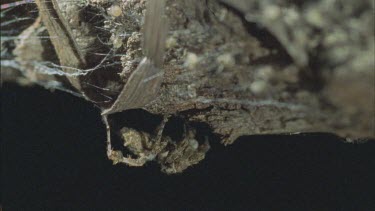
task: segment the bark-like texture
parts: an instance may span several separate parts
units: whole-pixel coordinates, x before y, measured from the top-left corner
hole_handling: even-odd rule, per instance
[[[312,132],[332,132],[345,138],[349,141],[375,137],[374,3],[370,0],[353,1],[349,0],[290,1],[222,0],[166,0],[165,12],[157,8],[159,3],[146,7],[146,0],[109,1],[105,0],[70,1],[51,1],[37,0],[39,9],[46,7],[55,12],[39,11],[43,23],[38,20],[21,34],[23,38],[16,40],[16,49],[12,51],[15,59],[2,61],[7,78],[19,80],[21,76],[13,74],[15,69],[5,69],[10,66],[22,72],[24,78],[34,83],[49,85],[54,82],[54,86],[79,95],[101,107],[108,116],[109,124],[122,124],[112,120],[124,110],[131,108],[141,108],[157,116],[177,116],[187,123],[204,124],[226,144],[230,144],[242,135]],[[181,144],[158,131],[148,135],[155,138],[155,145],[141,145],[143,150],[129,150],[143,162],[157,158],[167,173],[179,172],[191,164],[196,163],[203,158],[200,153],[208,150],[206,143],[198,144],[193,135],[196,131],[189,126]],[[51,42],[27,41],[32,37],[48,33],[51,37]],[[118,162],[123,158],[119,151],[108,155]],[[139,82],[136,72],[143,72],[139,77],[149,79]],[[161,84],[151,81],[161,76]],[[7,42],[2,42],[2,48],[6,49]],[[199,160],[192,159],[199,154]],[[167,30],[162,29],[167,22]]]

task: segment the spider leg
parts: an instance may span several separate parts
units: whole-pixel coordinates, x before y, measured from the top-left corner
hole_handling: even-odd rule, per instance
[[[163,131],[166,124],[170,115],[166,115],[156,129],[155,132],[156,135],[152,138],[152,149],[147,153],[149,157],[149,160],[152,160],[162,152],[165,148],[171,141],[169,138],[165,137],[162,136]]]
[[[124,163],[130,166],[137,167],[143,166],[148,160],[146,157],[140,157],[135,159],[130,157],[130,156],[126,157],[123,157],[121,161],[121,163]]]
[[[182,140],[189,139],[194,139],[196,134],[196,133],[195,129],[191,127],[185,123],[184,122],[183,133]]]
[[[103,115],[102,117],[104,122],[106,126],[107,136],[107,157],[112,161],[114,165],[118,163],[124,163],[130,166],[143,166],[147,161],[148,160],[147,157],[142,156],[136,159],[129,157],[124,157],[122,152],[118,150],[113,150],[112,146],[111,145],[111,141],[110,124],[109,126],[107,115]]]
[[[121,151],[115,150],[110,149],[107,153],[109,159],[112,160],[113,164],[123,163],[129,166],[136,167],[138,167],[142,166],[149,160],[148,157],[144,156],[142,156],[138,158],[131,158],[130,156],[124,157]]]
[[[154,139],[155,142],[160,142],[162,137],[162,134],[164,130],[164,128],[166,124],[167,123],[170,116],[171,115],[165,115],[163,118],[162,122],[158,125],[155,131],[156,135]]]

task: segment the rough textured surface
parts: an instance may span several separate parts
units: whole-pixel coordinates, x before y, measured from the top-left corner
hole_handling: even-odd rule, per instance
[[[62,12],[58,17],[60,23],[71,32],[61,35],[48,27],[48,13],[40,12],[45,27],[38,21],[31,26],[15,41],[17,48],[12,52],[8,42],[2,42],[2,50],[16,57],[1,63],[9,80],[19,80],[20,76],[9,72],[15,69],[21,70],[24,80],[51,87],[51,82],[55,82],[54,88],[59,88],[84,97],[104,109],[111,108],[121,92],[125,97],[119,97],[120,104],[130,105],[129,91],[140,97],[159,90],[137,84],[137,92],[122,88],[130,84],[135,72],[142,60],[150,55],[164,56],[164,62],[152,58],[151,64],[164,72],[161,87],[154,101],[141,99],[139,104],[127,108],[141,108],[156,116],[174,116],[182,119],[185,125],[196,123],[205,125],[226,144],[231,144],[242,135],[312,132],[333,132],[349,141],[375,137],[374,13],[374,2],[370,0],[353,1],[347,0],[292,1],[218,0],[166,0],[165,17],[169,24],[163,53],[160,36],[152,33],[160,27],[151,30],[154,23],[145,21],[147,1],[141,0],[110,1],[106,0],[89,0],[85,1],[59,1],[58,6]],[[170,173],[179,172],[202,159],[208,147],[203,147],[196,155],[192,147],[193,132],[184,141],[172,140],[167,133],[160,136],[159,145],[130,151],[134,155],[140,157],[151,153],[161,164],[163,171]],[[87,61],[67,68],[67,57],[57,42],[72,39],[75,44],[65,44],[73,51],[77,51]],[[32,34],[46,33],[46,27],[52,42],[46,45],[28,46],[22,37],[28,37]],[[105,117],[110,140],[111,120],[119,114],[115,113]],[[51,49],[51,43],[57,50],[47,55],[42,53]],[[163,133],[155,130],[150,136]],[[122,151],[113,159],[122,158]],[[133,128],[141,134],[145,132],[138,128]],[[147,44],[147,40],[153,40],[154,44]],[[46,65],[46,60],[54,65]],[[30,51],[33,56],[30,63]]]

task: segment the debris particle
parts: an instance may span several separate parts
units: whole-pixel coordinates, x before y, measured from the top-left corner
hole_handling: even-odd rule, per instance
[[[250,86],[250,88],[251,92],[255,94],[255,95],[259,95],[264,93],[267,89],[267,84],[266,82],[262,80],[260,80],[253,82]]]
[[[235,64],[235,60],[231,54],[230,53],[226,53],[226,54],[221,55],[218,57],[217,58],[217,62],[221,65],[225,67],[233,67]]]
[[[269,19],[272,20],[274,20],[280,17],[281,13],[281,11],[279,7],[275,5],[268,5],[270,6],[266,6],[264,10],[264,16]]]
[[[122,48],[123,43],[122,39],[120,37],[117,37],[113,38],[113,47],[116,49],[120,48],[121,46]]]
[[[195,68],[199,61],[199,59],[197,55],[193,53],[187,53],[185,62],[185,66],[189,69],[191,70]]]
[[[112,16],[114,17],[118,17],[122,15],[122,10],[120,6],[116,5],[112,5],[112,6],[108,8],[107,13]]]
[[[166,48],[169,49],[173,48],[177,46],[177,40],[173,37],[169,37],[166,41]]]

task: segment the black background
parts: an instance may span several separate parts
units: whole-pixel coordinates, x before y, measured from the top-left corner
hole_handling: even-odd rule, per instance
[[[253,136],[245,137],[230,146],[225,147],[215,141],[205,160],[181,174],[169,176],[161,173],[157,165],[152,163],[142,168],[132,168],[121,165],[114,166],[105,156],[105,130],[100,118],[99,110],[91,104],[65,93],[57,92],[53,94],[41,88],[23,88],[9,84],[2,84],[2,203],[4,210],[235,210],[375,210],[374,188],[371,184],[375,178],[375,145],[373,141],[362,144],[352,144],[344,143],[337,137],[327,134],[317,134],[286,136]]]

